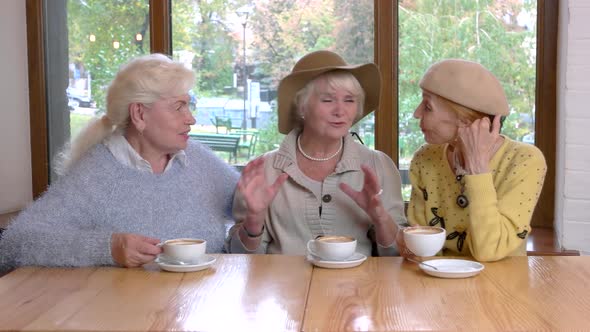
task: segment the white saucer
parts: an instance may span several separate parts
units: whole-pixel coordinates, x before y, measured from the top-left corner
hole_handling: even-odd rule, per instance
[[[174,262],[166,261],[166,259],[159,256],[155,261],[162,270],[173,272],[192,272],[206,269],[210,267],[216,260],[215,256],[205,255],[197,262],[199,263],[189,265],[181,264]]]
[[[363,263],[367,258],[365,255],[357,252],[347,259],[340,261],[335,261],[321,260],[320,258],[310,254],[307,255],[307,260],[315,266],[324,268],[341,269],[355,267]]]
[[[486,267],[483,264],[473,261],[457,259],[434,259],[432,260],[424,261],[424,263],[437,267],[438,271],[430,267],[420,264],[419,267],[426,273],[433,276],[443,278],[465,278],[477,275]]]

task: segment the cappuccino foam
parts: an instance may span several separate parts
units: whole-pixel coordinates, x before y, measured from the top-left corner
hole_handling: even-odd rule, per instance
[[[317,241],[319,241],[325,243],[343,243],[350,242],[354,241],[354,238],[346,236],[325,236],[317,239]]]

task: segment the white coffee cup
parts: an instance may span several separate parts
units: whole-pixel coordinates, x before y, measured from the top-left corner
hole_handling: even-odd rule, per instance
[[[411,226],[403,229],[403,234],[406,247],[416,255],[426,257],[435,255],[442,249],[446,239],[446,230],[440,227],[424,226]]]
[[[206,249],[206,241],[202,239],[184,238],[180,238],[178,239],[173,239],[165,241],[162,245],[163,253],[166,257],[171,259],[183,262],[195,262],[199,260],[205,253]]]
[[[308,241],[307,246],[308,251],[313,255],[319,257],[324,260],[339,261],[344,260],[350,257],[355,253],[357,242],[355,238],[347,236],[324,236],[316,239]]]

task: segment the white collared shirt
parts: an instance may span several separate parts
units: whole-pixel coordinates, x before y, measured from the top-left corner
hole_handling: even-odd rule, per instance
[[[154,172],[149,162],[142,158],[137,152],[129,143],[123,135],[114,134],[104,140],[105,145],[113,155],[117,161],[126,166],[140,171],[152,173]],[[186,166],[188,161],[187,160],[185,150],[180,150],[171,156],[163,172],[168,171],[172,166],[174,160],[178,159],[182,166]]]

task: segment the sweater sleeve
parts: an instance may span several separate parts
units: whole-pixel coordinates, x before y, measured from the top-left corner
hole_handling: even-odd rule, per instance
[[[398,227],[402,227],[407,222],[404,210],[404,204],[401,192],[401,178],[398,169],[390,158],[380,151],[376,151],[377,155],[376,162],[376,172],[381,183],[381,188],[383,189],[382,202],[386,211],[390,214],[394,222],[398,224]],[[378,244],[377,247],[377,252],[379,256],[398,256],[399,252],[394,244],[388,247],[385,247]]]
[[[413,156],[410,167],[409,174],[411,185],[411,195],[408,210],[408,220],[410,225],[427,225],[426,206],[427,195],[426,189],[422,182],[419,165],[422,159],[422,153],[423,149],[419,149]]]
[[[266,254],[266,249],[270,238],[267,227],[264,227],[262,236],[262,240],[259,246],[254,250],[248,250],[240,239],[239,230],[242,226],[243,221],[247,212],[247,207],[244,198],[240,191],[236,188],[233,205],[233,215],[236,222],[230,229],[225,246],[228,253],[264,254]]]
[[[465,191],[469,201],[469,235],[467,239],[473,257],[480,261],[494,261],[504,258],[520,246],[530,231],[530,221],[542,188],[546,171],[545,159],[539,150],[531,146],[530,149],[520,149],[511,157],[512,161],[509,167],[496,170],[497,174],[496,187],[491,173],[472,175],[465,176]]]
[[[96,197],[92,197],[86,190],[81,173],[77,175],[69,175],[52,185],[46,193],[17,216],[8,226],[0,243],[0,269],[9,269],[19,266],[35,265],[42,266],[76,266],[109,265],[113,264],[110,251],[110,240],[112,232],[98,226],[92,222],[92,211],[100,210],[88,206],[92,204],[99,204]]]

